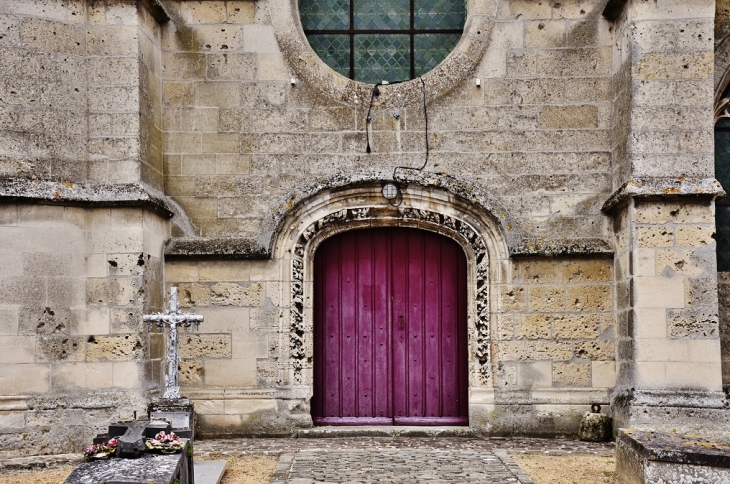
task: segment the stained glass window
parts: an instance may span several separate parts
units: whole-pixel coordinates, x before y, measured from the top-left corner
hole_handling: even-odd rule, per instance
[[[718,121],[715,127],[715,177],[722,185],[725,191],[730,194],[730,119],[725,118]],[[730,271],[730,195],[716,200],[716,231],[717,253],[718,271]],[[726,91],[725,96],[729,95]]]
[[[466,0],[300,0],[300,13],[303,29],[313,50],[335,71],[354,80],[367,83],[394,82],[412,79],[424,74],[441,63],[457,44],[462,34],[466,16]]]

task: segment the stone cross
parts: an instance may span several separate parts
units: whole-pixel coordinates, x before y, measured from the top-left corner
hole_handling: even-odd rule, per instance
[[[157,313],[143,316],[143,321],[148,323],[151,328],[154,323],[160,328],[168,325],[170,329],[166,357],[168,364],[168,371],[165,377],[165,392],[163,398],[170,399],[180,399],[178,379],[178,367],[180,359],[178,352],[178,348],[177,325],[183,325],[188,331],[192,325],[196,331],[203,320],[203,315],[197,315],[180,313],[178,306],[177,287],[172,287],[171,290],[169,309],[162,313]]]

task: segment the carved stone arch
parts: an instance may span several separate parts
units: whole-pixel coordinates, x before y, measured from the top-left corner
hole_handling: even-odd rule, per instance
[[[285,226],[278,231],[272,256],[276,259],[287,260],[291,263],[283,266],[291,280],[290,305],[288,313],[288,328],[282,328],[283,333],[288,333],[288,366],[290,382],[293,386],[306,386],[311,388],[312,383],[313,271],[313,260],[317,247],[327,238],[344,231],[375,227],[393,226],[417,228],[440,233],[456,241],[463,249],[467,258],[469,361],[470,386],[492,386],[491,330],[493,309],[498,303],[492,298],[499,292],[493,289],[511,279],[508,247],[503,229],[493,215],[441,189],[416,185],[402,186],[403,200],[399,206],[391,206],[380,193],[382,185],[378,182],[334,190],[326,190],[300,204],[285,219]]]

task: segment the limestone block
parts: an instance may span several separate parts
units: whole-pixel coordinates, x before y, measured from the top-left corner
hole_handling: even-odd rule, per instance
[[[665,249],[656,251],[656,268],[657,272],[662,273],[667,272],[669,275],[674,273],[686,276],[696,276],[704,274],[708,275],[712,269],[709,266],[708,261],[695,256],[695,251],[691,251],[679,249]],[[696,249],[702,251],[705,249]],[[714,249],[711,254],[714,255]]]
[[[2,428],[4,432],[8,432],[11,430],[17,430],[24,429],[26,425],[25,420],[25,412],[21,411],[0,411],[0,428]]]
[[[122,388],[129,389],[138,388],[140,385],[140,378],[141,364],[136,362],[113,362],[112,377],[112,385],[116,388]]]
[[[240,136],[236,133],[202,133],[202,153],[238,153],[240,149]]]
[[[663,339],[667,337],[667,324],[666,309],[644,309],[638,308],[634,310],[634,336],[638,339]]]
[[[254,19],[255,3],[249,0],[237,0],[233,1],[227,1],[226,5],[227,23],[244,24],[250,24],[254,23]]]
[[[528,314],[524,316],[524,320],[515,324],[514,330],[515,338],[518,339],[547,339],[551,337],[551,317],[548,315],[538,315]]]
[[[203,374],[203,363],[200,361],[184,360],[179,363],[179,376],[181,385],[197,385],[202,382]],[[195,408],[197,413],[211,413],[203,411],[199,407],[199,402],[195,400]]]
[[[500,311],[512,311],[517,312],[526,310],[526,292],[524,286],[514,285],[503,285],[499,287],[499,304],[498,306]]]
[[[608,282],[612,280],[612,261],[607,259],[605,260],[598,260],[583,259],[579,260],[566,261],[562,266],[562,280],[567,283],[588,282]]]
[[[204,362],[204,378],[206,386],[233,386],[244,387],[251,386],[256,384],[256,359],[206,359]]]
[[[260,411],[276,411],[277,407],[277,401],[273,399],[227,399],[225,402],[225,414],[237,414],[246,415]]]
[[[20,44],[20,19],[17,17],[9,15],[0,15],[0,46],[16,46]]]
[[[590,386],[591,368],[591,364],[577,363],[563,363],[557,362],[553,364],[553,386],[562,386],[585,387]]]
[[[71,363],[59,365],[54,365],[52,369],[52,379],[54,391],[70,390],[75,388],[90,389],[99,389],[112,387],[113,383],[113,364],[110,362],[96,362],[94,363]]]
[[[635,343],[636,358],[637,362],[656,362],[679,361],[689,361],[689,355],[687,341],[669,340],[662,340],[658,341],[654,339],[647,340],[637,339]]]
[[[10,395],[21,395],[31,393],[43,393],[49,390],[50,365],[36,364],[22,364],[12,363],[12,364],[0,364],[0,386],[3,390],[3,394]]]
[[[718,314],[714,309],[710,310],[692,309],[683,309],[681,310],[671,310],[667,311],[667,329],[669,337],[680,339],[686,338],[693,339],[716,339],[719,335],[719,329]]]
[[[640,226],[637,228],[638,236],[638,240],[637,244],[639,248],[660,247],[672,247],[674,244],[674,232],[672,227],[666,226]]]
[[[710,77],[713,72],[714,60],[713,51],[708,52],[684,53],[653,53],[647,54],[637,62],[635,77],[638,79],[705,79]]]
[[[87,29],[86,37],[88,45],[87,52],[90,55],[117,56],[132,56],[138,54],[139,45],[138,40],[138,26],[116,26],[103,26],[91,27]]]
[[[540,51],[537,64],[538,74],[546,76],[585,77],[607,75],[610,73],[611,59],[611,50],[608,48],[600,49],[566,49],[546,50]]]
[[[671,277],[657,276],[655,277],[639,277],[635,278],[636,307],[641,308],[681,308],[685,306],[684,301],[684,279],[680,277]]]
[[[229,283],[218,283],[211,287],[211,300],[212,304],[222,306],[259,306],[263,305],[264,285],[261,283],[255,283],[244,286],[239,284]]]
[[[614,341],[587,341],[583,342],[575,342],[575,354],[577,358],[595,360],[614,360],[615,356]]]
[[[43,279],[35,278],[10,277],[0,279],[0,300],[5,304],[11,305],[34,306],[41,302],[41,304],[45,303],[46,294],[45,282]]]
[[[0,336],[0,348],[4,348],[0,355],[0,364],[11,363],[33,363],[35,360],[35,337],[31,336]]]
[[[68,336],[52,336],[48,337],[42,337],[37,340],[37,354],[36,358],[38,362],[53,362],[72,361],[74,362],[83,361],[85,357],[85,337],[81,336],[72,337]]]
[[[240,84],[235,82],[221,81],[212,81],[208,82],[199,82],[195,84],[195,102],[196,106],[226,107],[231,106],[236,106],[240,105],[241,99],[241,95]]]
[[[552,9],[549,3],[540,2],[536,3],[529,0],[513,0],[509,2],[500,3],[497,18],[504,20],[513,20],[517,19],[524,20],[547,20],[552,18]]]
[[[581,420],[578,435],[580,440],[595,442],[602,442],[611,440],[612,432],[611,418],[604,414],[587,412]]]
[[[260,331],[265,332],[276,331],[280,325],[279,311],[273,307],[266,306],[262,308],[252,308],[250,315],[250,329],[253,331]]]
[[[86,282],[86,302],[90,305],[107,305],[116,306],[137,305],[144,296],[139,290],[142,286],[143,282],[140,277],[117,277],[119,278],[97,279],[88,279]]]
[[[599,333],[599,316],[596,314],[583,314],[579,315],[555,315],[553,319],[553,337],[557,339],[592,339],[597,337]]]
[[[84,29],[77,26],[64,23],[51,21],[38,18],[23,18],[21,26],[21,36],[23,45],[32,48],[42,50],[74,54],[83,54],[86,47],[86,41]]]
[[[715,391],[720,391],[722,387],[720,364],[715,362],[709,363],[683,362],[666,362],[666,382],[667,388],[708,390]]]
[[[567,361],[573,357],[573,351],[570,343],[560,342],[530,341],[508,341],[497,344],[497,361],[515,361],[538,360]]]
[[[0,307],[0,335],[19,335],[19,309],[16,307]]]
[[[175,4],[177,12],[181,19],[187,24],[220,24],[226,22],[226,2],[220,1],[194,1],[190,2],[183,2]]]
[[[591,364],[591,378],[592,386],[596,388],[611,388],[615,387],[616,381],[616,363],[613,361],[593,361]]]
[[[529,309],[533,312],[561,312],[565,310],[565,291],[564,286],[550,285],[548,286],[531,286],[529,289]]]
[[[635,275],[640,276],[652,276],[656,275],[656,252],[651,249],[645,249],[637,248],[634,253],[635,257],[634,261]]]
[[[21,307],[18,313],[18,324],[19,334],[24,335],[30,335],[34,334],[43,335],[67,335],[76,326],[77,321],[71,310],[65,308],[37,307]]]
[[[262,105],[273,106],[277,106],[281,105],[286,101],[289,84],[284,82],[260,83],[250,83],[244,82],[241,89],[242,95],[242,105],[250,107],[258,107]]]
[[[717,303],[717,295],[716,288],[718,284],[714,278],[710,277],[708,278],[687,279],[685,285],[685,301],[687,307],[712,306]]]
[[[179,53],[163,52],[162,57],[162,66],[165,80],[171,80],[188,81],[196,79],[204,79],[206,70],[205,54],[183,52]],[[163,87],[163,92],[166,92]]]
[[[676,242],[678,246],[689,247],[701,247],[707,245],[714,245],[715,228],[711,227],[691,227],[682,226],[677,227]]]
[[[231,334],[199,334],[187,333],[180,336],[180,357],[186,359],[213,358],[230,358],[232,350],[231,339]]]
[[[547,361],[543,362],[523,363],[517,365],[517,382],[520,387],[524,388],[547,387],[552,387],[552,363]]]
[[[508,77],[536,77],[537,53],[532,50],[515,49],[507,52],[506,69],[506,73]]]
[[[566,292],[568,304],[568,309],[572,311],[609,311],[612,307],[612,295],[611,286],[607,285],[572,285],[567,287]]]
[[[283,55],[278,53],[257,53],[257,68],[258,66],[257,79],[260,81],[286,81],[291,77],[290,69]]]
[[[189,105],[194,105],[194,83],[188,82],[164,81],[163,84],[163,100],[166,106]]]
[[[252,80],[256,78],[256,57],[252,54],[241,54],[227,53],[225,54],[209,54],[206,56],[207,74],[207,78],[211,80]]]
[[[224,414],[224,400],[220,399],[214,399],[210,396],[209,399],[195,398],[191,398],[194,402],[195,408],[195,412],[200,415],[220,414]]]
[[[128,307],[126,308],[114,308],[108,309],[109,313],[109,320],[110,332],[116,334],[120,334],[138,332],[142,329],[143,325],[142,320],[142,310],[138,307],[134,308]],[[90,332],[89,334],[106,334],[103,332]],[[102,310],[107,308],[98,308]]]
[[[561,47],[565,46],[566,38],[566,23],[563,21],[533,21],[529,22],[525,22],[525,47],[541,48],[552,47]]]
[[[268,335],[255,333],[241,334],[232,334],[232,358],[267,358],[269,354]]]
[[[540,106],[540,127],[546,129],[583,128],[593,128],[598,127],[598,109],[596,106],[587,105],[583,106]]]
[[[524,283],[539,284],[559,282],[560,274],[560,262],[552,260],[538,260],[534,261],[526,261],[520,264],[520,274]]]
[[[244,26],[243,31],[243,49],[245,52],[266,53],[277,53],[280,51],[274,33],[274,28],[270,25],[262,25],[252,24]]]
[[[199,284],[182,284],[178,285],[180,297],[180,307],[204,307],[209,305],[210,292],[210,288],[207,286]]]
[[[87,339],[86,350],[86,355],[87,361],[97,360],[104,361],[130,360],[140,358],[143,354],[143,346],[141,341],[136,337],[132,335],[120,335],[118,336],[91,336]]]
[[[250,165],[251,167],[251,156],[235,153],[231,154],[217,153],[215,165],[216,169],[216,173],[223,174],[247,174],[251,172]]]

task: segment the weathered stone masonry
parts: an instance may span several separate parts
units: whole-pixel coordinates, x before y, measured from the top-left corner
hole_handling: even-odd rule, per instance
[[[195,400],[200,436],[288,434],[311,425],[313,256],[319,243],[339,231],[401,225],[438,232],[459,242],[468,258],[469,425],[491,435],[573,435],[591,402],[605,403],[619,425],[704,430],[707,421],[726,421],[727,341],[717,297],[713,201],[723,190],[714,179],[712,156],[713,99],[721,54],[713,58],[714,1],[705,0],[519,0],[470,0],[464,35],[450,57],[420,80],[385,86],[373,101],[368,139],[365,118],[373,88],[336,75],[308,48],[295,3],[282,0],[0,1],[0,345],[0,454],[78,450],[111,419],[128,418],[161,392],[163,335],[145,331],[140,315],[163,309],[167,287],[179,286],[181,304],[205,316],[201,333],[181,335],[183,393]],[[396,208],[379,194],[383,182],[396,179],[404,199]],[[429,162],[419,171],[425,159],[427,113]]]

